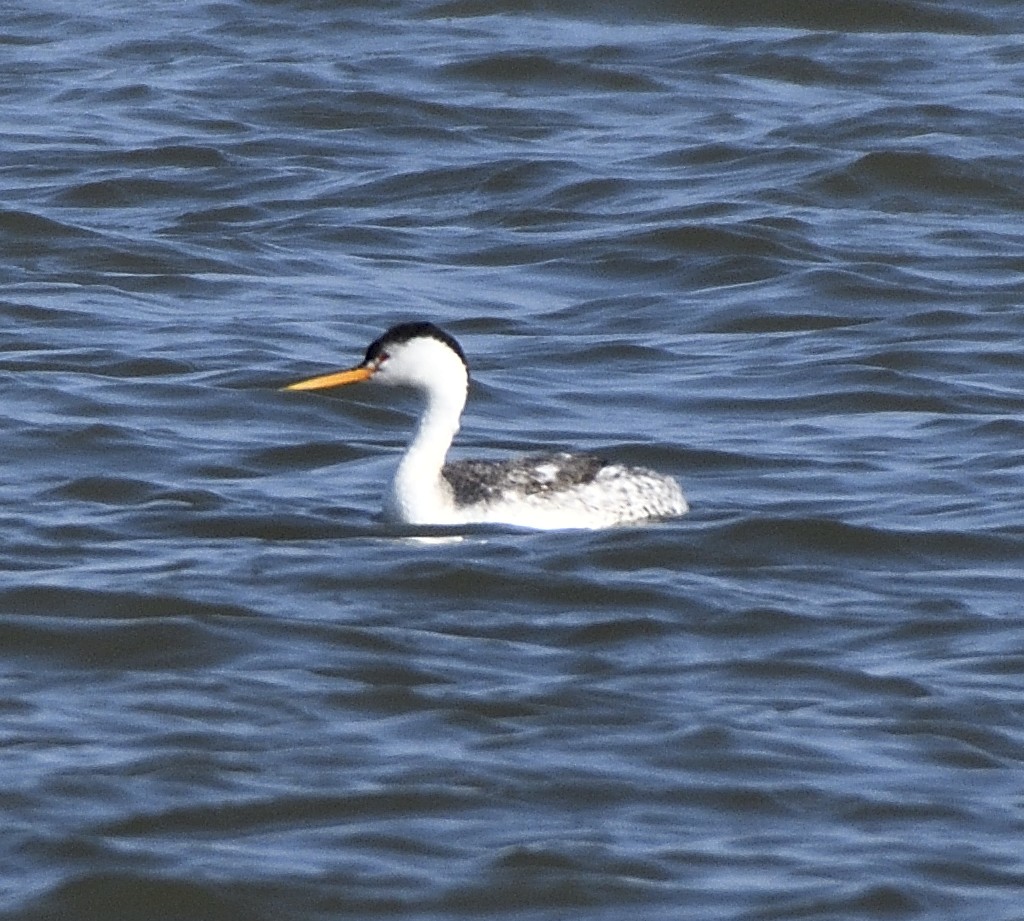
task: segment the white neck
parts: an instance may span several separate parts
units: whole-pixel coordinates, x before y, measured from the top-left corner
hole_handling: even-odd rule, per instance
[[[390,518],[409,524],[442,523],[452,516],[452,499],[450,489],[441,474],[447,453],[460,425],[460,418],[466,401],[468,381],[460,387],[432,387],[424,391],[425,405],[416,429],[400,461],[385,502],[385,513]]]

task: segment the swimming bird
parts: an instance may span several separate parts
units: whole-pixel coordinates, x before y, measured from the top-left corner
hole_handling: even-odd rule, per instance
[[[392,327],[370,344],[361,363],[350,369],[302,380],[283,388],[294,391],[313,391],[366,381],[412,388],[424,398],[421,416],[383,501],[385,519],[413,525],[503,524],[536,529],[603,528],[683,515],[689,508],[677,481],[645,468],[623,466],[589,454],[547,453],[499,461],[471,460],[444,462],[458,428],[468,394],[469,372],[464,350],[451,335],[430,322],[411,322]]]

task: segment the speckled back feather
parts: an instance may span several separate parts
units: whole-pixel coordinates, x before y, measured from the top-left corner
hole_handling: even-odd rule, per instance
[[[550,494],[592,482],[598,473],[608,462],[594,455],[554,453],[533,455],[502,461],[464,460],[446,464],[441,474],[451,487],[457,503],[461,505],[495,502],[508,497]]]

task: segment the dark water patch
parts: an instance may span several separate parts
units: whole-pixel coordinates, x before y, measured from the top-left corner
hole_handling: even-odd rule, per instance
[[[849,884],[838,887],[832,886],[830,892],[806,896],[800,899],[772,900],[782,903],[748,913],[745,917],[759,921],[772,921],[776,919],[819,918],[827,917],[842,921],[872,917],[907,917],[924,911],[928,906],[928,900],[922,897],[916,888],[905,883],[893,881],[884,883],[869,883]]]
[[[139,166],[158,168],[196,169],[222,167],[229,161],[219,149],[210,146],[183,144],[166,144],[157,146],[136,148],[112,156],[111,160],[130,166]]]
[[[57,258],[66,266],[60,281],[92,290],[103,287],[112,287],[118,290],[160,291],[165,290],[195,292],[194,276],[198,274],[237,274],[240,267],[228,260],[207,258],[206,254],[174,247],[162,242],[146,243],[125,234],[90,236],[87,243],[41,233],[17,245],[26,247],[22,256],[36,260]]]
[[[64,861],[66,866],[73,862],[95,861],[99,863],[111,858],[113,849],[106,843],[84,835],[74,834],[60,837],[37,833],[19,842],[18,853],[23,856],[29,856],[35,859],[55,859]]]
[[[640,21],[699,22],[729,27],[760,26],[802,29],[877,32],[920,32],[988,34],[997,27],[993,20],[973,10],[940,8],[921,0],[844,0],[821,7],[798,0],[775,0],[767,5],[757,0],[689,0],[682,4],[667,0],[640,0],[629,5],[629,23]],[[509,15],[537,12],[539,6],[532,0],[507,0],[497,5],[483,3],[478,0],[446,0],[432,5],[429,12],[432,17],[475,17],[501,13]],[[560,0],[542,5],[548,14],[616,23],[624,22],[624,12],[620,5],[609,2],[585,3],[580,0]]]
[[[717,141],[702,144],[690,145],[669,151],[651,154],[643,161],[650,166],[674,170],[689,167],[711,167],[717,171],[760,158],[766,155],[775,155],[775,150],[765,151],[742,143]]]
[[[137,63],[150,67],[180,63],[184,61],[196,62],[206,60],[223,61],[225,57],[232,58],[231,49],[224,44],[205,41],[193,35],[185,34],[170,34],[165,32],[160,38],[132,39],[125,41],[112,43],[103,49],[102,56],[117,62],[123,66],[132,63]]]
[[[429,670],[392,660],[387,662],[365,663],[348,670],[346,679],[379,689],[383,687],[411,689],[434,686],[439,687],[452,686],[453,680],[438,670]]]
[[[82,322],[92,319],[90,311],[85,309],[74,310],[11,300],[0,300],[0,310],[5,318],[11,321],[9,332],[18,329],[32,329],[36,326],[61,321],[72,321]],[[9,339],[0,346],[7,351],[25,347],[19,343],[12,343]],[[36,346],[44,347],[40,341]]]
[[[798,248],[782,240],[773,228],[762,228],[750,222],[742,224],[711,226],[706,224],[669,227],[637,232],[621,243],[631,247],[635,245],[641,249],[651,248],[685,254],[699,253],[704,254],[712,253],[718,256],[741,255],[749,259],[761,258],[778,260],[796,258],[807,259],[813,251],[813,244],[803,238]]]
[[[545,845],[506,849],[491,860],[483,870],[483,878],[472,885],[459,888],[445,897],[443,904],[445,910],[464,912],[522,911],[532,909],[578,910],[625,903],[657,894],[672,876],[655,861],[645,861],[626,855],[617,855],[610,849],[564,842],[551,842]]]
[[[100,918],[115,913],[126,921],[141,921],[158,918],[173,921],[257,921],[274,916],[264,912],[265,904],[259,896],[243,887],[189,881],[121,870],[112,870],[85,874],[60,884],[28,907],[6,917],[35,921],[50,921],[57,918]]]
[[[976,312],[950,308],[933,307],[932,309],[916,310],[901,318],[900,323],[912,329],[917,329],[947,331],[966,330],[976,327],[979,317]]]
[[[80,381],[91,375],[102,376],[122,380],[137,378],[180,376],[190,373],[193,369],[173,359],[153,356],[145,357],[134,356],[109,347],[87,348],[54,347],[52,341],[41,337],[36,340],[21,340],[9,351],[17,353],[18,362],[15,369],[21,372],[49,372],[69,376],[76,375]],[[74,323],[79,310],[49,311],[36,315],[42,323],[64,327]],[[105,324],[96,323],[97,330],[105,325],[110,329],[120,328],[116,321]],[[24,332],[40,335],[38,328],[25,327]]]
[[[789,370],[782,369],[763,374],[761,390],[724,400],[713,392],[700,398],[701,404],[723,410],[775,413],[788,413],[791,420],[805,420],[828,414],[918,414],[923,421],[932,416],[970,416],[976,413],[1000,416],[1013,414],[1017,403],[1014,391],[1004,388],[986,386],[982,377],[976,383],[958,378],[958,359],[954,356],[947,358],[939,355],[932,366],[920,372],[875,365],[860,366],[833,358],[791,360]],[[801,333],[771,333],[778,336],[805,335]]]
[[[964,135],[969,136],[976,131],[984,131],[985,118],[974,108],[945,100],[923,101],[910,97],[901,102],[884,101],[870,111],[869,116],[859,112],[835,118],[829,126],[833,143],[856,149],[866,145],[878,148],[891,148],[895,139],[915,146],[901,152],[908,153],[930,152],[943,156],[950,156],[943,143]],[[786,138],[791,141],[808,139],[800,126],[793,126],[786,129]],[[876,62],[871,69],[874,73],[873,78],[865,74],[865,79],[878,80],[883,62]],[[993,167],[997,165],[996,161],[989,161]],[[905,75],[893,73],[893,77]]]
[[[33,46],[45,43],[52,40],[47,36],[52,27],[61,25],[65,18],[55,11],[42,11],[25,9],[11,10],[4,34],[0,39],[0,44],[6,44],[14,47],[23,46]]]
[[[711,546],[718,547],[732,559],[787,560],[809,562],[824,555],[888,566],[895,570],[914,565],[963,565],[969,561],[988,562],[1008,562],[1020,556],[1024,535],[1014,531],[966,532],[931,530],[903,530],[847,524],[836,520],[818,519],[761,518],[725,526],[715,534],[706,535]]]
[[[751,55],[751,59],[743,62],[722,60],[723,65],[731,64],[731,68],[747,76],[791,83],[798,86],[805,86],[820,91],[822,87],[834,86],[848,90],[855,85],[865,87],[877,84],[879,77],[878,71],[865,70],[859,63],[851,66],[827,57],[827,52],[823,51],[820,61],[807,53],[791,54],[773,52]]]
[[[911,823],[914,828],[922,828],[930,824],[939,827],[949,821],[964,823],[972,821],[971,803],[957,800],[937,800],[913,791],[906,791],[903,796],[893,797],[885,789],[853,791],[844,796],[837,796],[834,804],[837,813],[845,820],[861,826],[880,828],[903,822]]]
[[[855,327],[872,321],[863,317],[839,316],[834,313],[817,313],[789,312],[779,309],[760,309],[755,313],[748,315],[745,308],[744,314],[733,318],[723,317],[716,317],[713,325],[708,328],[709,333],[735,334],[794,333]]]
[[[481,794],[466,788],[450,788],[411,782],[394,784],[390,788],[339,795],[309,795],[293,794],[231,802],[173,808],[149,815],[138,815],[103,826],[102,833],[121,838],[140,838],[184,833],[207,836],[226,831],[233,833],[310,823],[329,825],[376,816],[429,815],[446,812],[455,812],[482,803]]]
[[[951,352],[946,342],[937,341],[931,348],[923,344],[916,347],[900,347],[884,349],[862,356],[858,363],[866,367],[882,369],[900,374],[954,373],[960,370],[977,367],[977,356],[972,356],[973,360],[967,360],[960,354]]]
[[[95,106],[101,103],[134,104],[154,103],[166,99],[163,93],[152,84],[140,82],[130,82],[107,88],[75,86],[55,93],[53,101],[57,103],[86,103]]]
[[[861,670],[843,669],[788,657],[762,661],[749,660],[730,664],[727,669],[732,673],[745,679],[763,680],[767,682],[778,682],[797,689],[802,693],[808,693],[812,687],[819,685],[842,689],[845,694],[877,696],[893,699],[917,699],[931,696],[930,689],[915,680],[885,675],[879,675]]]
[[[448,65],[443,70],[444,75],[450,78],[483,82],[489,85],[500,84],[516,87],[542,88],[546,90],[597,92],[647,92],[663,89],[660,85],[641,75],[625,70],[617,70],[610,67],[569,61],[562,55],[555,57],[533,53],[508,54],[504,53]]]
[[[725,400],[704,397],[701,402],[707,408],[729,412],[740,410],[747,412],[761,411],[788,414],[790,418],[806,418],[819,413],[915,413],[925,415],[955,413],[965,408],[965,404],[954,399],[925,394],[888,393],[860,387],[839,392],[824,392],[819,395],[760,397],[752,396]],[[994,403],[1004,404],[1004,401],[996,399]],[[993,405],[994,411],[999,411],[999,406]]]
[[[828,628],[817,619],[806,614],[783,608],[756,607],[740,612],[711,612],[701,619],[696,629],[703,635],[731,637],[782,638],[806,639],[812,631],[826,632]]]
[[[546,187],[564,175],[567,165],[556,161],[536,160],[538,161],[492,162],[471,165],[422,169],[390,176],[374,177],[355,186],[348,187],[321,200],[328,204],[337,198],[352,206],[378,207],[387,202],[409,201],[426,197],[459,195],[469,193],[494,195],[504,197]]]
[[[937,698],[934,694],[925,699],[906,702],[895,707],[887,731],[917,747],[918,756],[938,763],[971,768],[1014,767],[1024,761],[1024,742],[1016,728],[1016,721],[1012,704],[1004,698],[987,695],[973,699],[969,696],[962,700]],[[927,632],[928,626],[921,623],[920,632]]]
[[[592,611],[632,609],[663,610],[671,604],[671,592],[651,586],[643,586],[624,581],[620,586],[607,581],[582,580],[578,575],[559,575],[553,571],[538,577],[521,577],[516,580],[514,595],[519,598],[532,598],[536,604],[544,606],[578,606]],[[402,573],[402,584],[406,591],[415,592],[422,597],[451,597],[478,604],[501,604],[508,596],[507,574],[499,577],[489,568],[476,565],[463,565],[455,572],[449,565],[416,563]]]
[[[287,128],[320,131],[372,130],[398,138],[417,136],[422,140],[422,132],[441,138],[448,137],[446,130],[438,127],[453,121],[451,103],[372,90],[356,89],[348,93],[312,94],[305,91],[283,90],[261,102],[254,115],[272,124]]]
[[[138,207],[171,200],[182,200],[191,194],[191,184],[185,180],[146,178],[119,178],[90,181],[79,185],[58,195],[58,202],[63,205],[86,208],[113,208]]]
[[[1,596],[6,612],[0,624],[0,640],[9,656],[73,669],[138,670],[217,665],[244,652],[248,646],[228,631],[197,622],[201,619],[254,616],[254,612],[232,606],[201,605],[183,598],[155,597],[65,589],[38,588],[4,591]]]
[[[250,608],[232,605],[212,605],[182,597],[154,594],[114,592],[80,588],[65,588],[40,585],[29,587],[12,587],[2,591],[6,614],[19,617],[69,618],[72,622],[83,619],[138,619],[142,620],[176,618],[186,615],[198,619],[249,617],[258,616]]]
[[[270,213],[266,208],[238,204],[221,206],[185,212],[176,218],[174,224],[163,232],[187,235],[197,232],[205,233],[231,228],[252,227],[268,220]]]
[[[132,444],[135,440],[135,433],[132,428],[111,423],[91,422],[63,428],[55,434],[58,450],[67,450],[73,454],[97,451],[98,452]]]
[[[179,360],[154,356],[152,357],[125,357],[117,358],[107,363],[99,362],[93,368],[93,373],[119,379],[157,377],[180,377],[194,372],[194,367]]]
[[[613,281],[634,281],[646,285],[662,278],[662,284],[671,283],[685,289],[755,284],[779,277],[787,271],[789,261],[801,257],[770,237],[746,232],[742,228],[687,225],[653,230],[632,228],[615,237],[603,233],[579,241],[571,259],[552,263],[549,249],[540,241],[532,245],[517,244],[492,247],[475,252],[472,257],[493,265],[560,264],[581,276],[584,271],[606,286]]]
[[[221,512],[199,511],[195,505],[187,509],[190,514],[184,516],[180,508],[162,511],[168,500],[162,500],[136,523],[136,529],[144,534],[217,541],[224,540],[234,541],[247,540],[282,542],[337,541],[379,536],[381,531],[359,510],[340,503],[329,508],[306,510],[293,507],[281,508],[268,504],[263,511],[240,507],[233,508],[227,503],[220,503]]]
[[[530,191],[562,183],[572,171],[572,164],[559,160],[530,160],[523,162],[517,161],[492,164],[485,179],[479,184],[479,191],[493,195],[521,195]]]
[[[71,239],[94,239],[99,235],[85,228],[62,222],[28,211],[4,209],[0,211],[0,234],[8,235],[11,240],[32,240],[40,238]]]
[[[50,491],[48,495],[54,498],[116,506],[173,506],[192,511],[207,511],[224,506],[225,501],[223,497],[214,492],[206,490],[170,487],[166,485],[125,476],[114,476],[99,474],[76,478],[65,484]]]
[[[845,310],[857,310],[864,320],[877,319],[888,314],[894,307],[902,309],[934,307],[937,291],[914,276],[904,267],[887,264],[883,261],[865,260],[848,261],[844,267],[811,268],[801,273],[811,296],[827,303],[836,302]],[[949,289],[942,287],[942,294]]]
[[[635,370],[643,370],[650,366],[649,363],[666,359],[669,353],[664,349],[651,346],[613,340],[602,342],[589,343],[582,341],[573,356],[582,362],[592,363],[593,367],[601,367],[610,371],[620,364]]]
[[[957,356],[935,355],[932,366],[922,371],[893,368],[874,362],[862,368],[851,362],[835,371],[835,382],[843,389],[833,395],[837,402],[848,401],[852,411],[914,412],[944,414],[1012,412],[1014,394],[998,389],[971,387],[971,381],[960,378],[962,366]],[[825,399],[823,406],[831,400]]]
[[[784,742],[776,734],[754,729],[732,733],[713,723],[692,731],[666,738],[660,750],[651,754],[651,761],[662,778],[683,779],[659,794],[666,800],[685,810],[687,800],[715,809],[723,818],[749,816],[758,824],[792,820],[809,815],[827,815],[833,823],[857,823],[860,807],[874,795],[857,784],[846,790],[838,786],[840,777],[857,774],[857,756],[854,752],[844,757],[795,730]],[[894,811],[888,818],[893,822],[939,822],[966,818],[968,811],[912,804],[894,804]],[[764,859],[762,846],[775,847],[755,831],[747,855],[756,862]],[[782,722],[806,709],[807,699],[796,695],[788,704]],[[888,793],[877,798],[892,800]]]
[[[951,856],[945,859],[937,857],[921,861],[915,866],[916,870],[943,885],[960,886],[1006,888],[1011,891],[1019,891],[1024,885],[1024,871],[1001,867],[980,865],[966,855],[961,860]]]
[[[864,197],[878,207],[894,210],[935,210],[937,206],[967,208],[972,211],[987,204],[1019,209],[1024,205],[1024,187],[1015,175],[998,166],[955,158],[925,150],[891,150],[870,152],[861,156],[853,163],[823,180],[822,191],[841,199]]]
[[[542,200],[545,209],[570,213],[580,208],[591,212],[600,208],[602,203],[614,201],[617,197],[630,195],[634,185],[627,180],[611,177],[581,181],[564,181],[573,174],[571,170],[564,170],[559,178],[563,179]]]
[[[291,470],[297,473],[303,470],[342,464],[361,459],[371,455],[367,448],[336,440],[308,442],[297,444],[256,448],[246,453],[243,463],[249,466],[263,470]]]
[[[60,498],[119,505],[128,505],[151,501],[155,493],[154,484],[127,477],[114,477],[102,475],[95,475],[76,479],[71,482],[53,490],[51,494],[56,498]]]
[[[423,693],[415,687],[394,683],[387,683],[379,685],[369,685],[358,691],[343,693],[337,692],[329,696],[329,702],[346,712],[353,709],[384,718],[391,716],[401,718],[407,718],[414,713],[433,713],[438,709],[438,703],[431,695]],[[460,713],[464,719],[466,715],[460,707]]]
[[[677,625],[662,618],[647,617],[623,616],[610,620],[589,623],[573,632],[573,645],[583,647],[588,645],[603,646],[611,644],[641,640],[655,640],[659,637],[674,634]]]

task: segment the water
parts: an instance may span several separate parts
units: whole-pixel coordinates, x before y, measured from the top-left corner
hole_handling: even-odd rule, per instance
[[[68,3],[7,4],[0,33],[1,444],[0,655],[0,918],[11,919],[509,918],[530,919],[1020,918],[1024,875],[1024,624],[1020,616],[1022,529],[1022,45],[1018,6],[983,2],[619,4],[409,0],[387,4],[282,2]],[[694,510],[678,522],[609,533],[405,532],[377,520],[379,492],[409,427],[411,406],[370,388],[326,397],[278,392],[279,384],[350,363],[390,323],[430,318],[459,336],[476,378],[459,444],[462,457],[575,446],[678,475]]]

